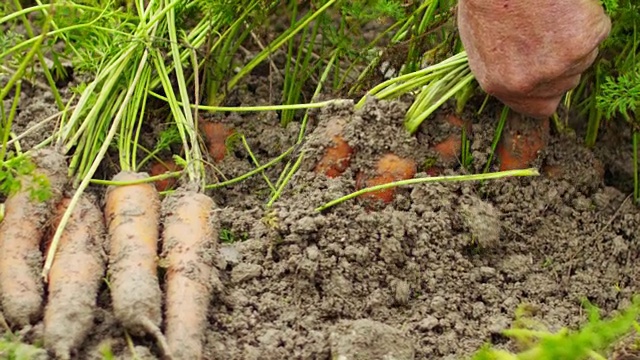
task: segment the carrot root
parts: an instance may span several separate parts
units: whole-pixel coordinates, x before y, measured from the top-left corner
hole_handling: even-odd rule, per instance
[[[499,170],[502,171],[529,168],[537,158],[540,152],[546,147],[548,140],[550,128],[550,122],[548,118],[542,120],[525,118],[524,116],[512,112],[509,117],[497,149],[497,155],[500,165]]]
[[[369,187],[387,184],[395,181],[411,179],[415,176],[417,169],[414,160],[402,158],[392,153],[387,153],[378,160],[374,177],[366,178],[363,173],[359,173],[356,178],[356,187],[360,189],[365,187]],[[393,201],[397,189],[391,188],[379,190],[361,195],[360,197],[365,200],[367,207],[371,209],[377,203],[387,204]]]
[[[209,153],[217,164],[224,159],[227,153],[226,140],[234,133],[233,129],[228,127],[221,123],[205,122],[201,120],[201,129],[205,136],[208,146]]]
[[[165,314],[166,326],[165,333],[170,350],[174,359],[201,359],[209,304],[212,298],[212,278],[215,274],[212,253],[215,249],[218,229],[212,214],[215,204],[213,200],[204,194],[190,191],[181,191],[166,199],[163,205],[164,219],[163,244],[163,257],[167,260]]]
[[[62,197],[63,189],[67,181],[66,173],[67,165],[63,155],[52,149],[45,149],[34,152],[33,159],[36,165],[36,173],[43,175],[48,179],[51,192],[51,196],[43,202],[32,200],[28,189],[31,180],[29,176],[22,179],[22,190],[8,198],[5,203],[5,217],[0,226],[0,302],[6,319],[11,326],[22,327],[35,323],[42,315],[43,305],[44,286],[40,273],[43,260],[43,256],[40,250],[40,245],[45,233],[46,224],[50,221],[55,207]]]
[[[159,236],[160,206],[159,194],[152,183],[112,187],[107,189],[105,212],[108,231],[110,251],[108,269],[114,313],[117,319],[132,335],[139,336],[150,333],[156,337],[159,347],[163,347],[164,340],[159,330],[162,321],[161,292],[157,272],[157,253]],[[114,177],[114,181],[129,181],[147,178],[147,174],[141,173],[121,172]]]
[[[60,240],[55,258],[49,273],[48,290],[48,299],[44,316],[44,346],[60,359],[71,359],[71,353],[81,345],[93,326],[97,297],[106,267],[105,240],[106,231],[102,214],[99,208],[84,195],[73,211]],[[62,201],[58,208],[54,230],[58,223],[69,206],[70,198]]]

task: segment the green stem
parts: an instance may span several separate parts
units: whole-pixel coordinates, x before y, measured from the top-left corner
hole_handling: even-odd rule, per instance
[[[483,173],[488,173],[492,163],[498,145],[501,138],[502,132],[505,126],[508,115],[510,110],[508,106],[503,106],[502,112],[496,129],[494,133],[494,137],[491,148],[491,152],[488,159],[484,169]]]
[[[484,174],[461,175],[447,176],[432,177],[416,178],[389,183],[365,188],[329,202],[315,209],[315,211],[322,211],[348,200],[355,198],[364,194],[377,191],[395,187],[417,184],[439,182],[451,182],[474,181],[479,181],[511,177],[539,176],[538,170],[534,168],[518,170],[511,170],[499,172]]]

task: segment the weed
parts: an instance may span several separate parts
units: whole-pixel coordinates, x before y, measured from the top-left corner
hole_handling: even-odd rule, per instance
[[[0,356],[2,359],[13,360],[30,360],[42,357],[46,355],[46,351],[38,346],[27,344],[21,341],[11,334],[7,332],[0,340]]]
[[[221,229],[220,232],[219,236],[220,240],[222,243],[231,244],[238,242],[244,241],[248,238],[248,234],[244,233],[245,234],[238,235],[234,234],[230,229]]]
[[[609,319],[601,319],[598,309],[586,300],[583,301],[583,306],[587,312],[588,322],[574,332],[564,328],[554,333],[548,331],[542,325],[531,318],[532,308],[526,304],[518,308],[514,325],[511,329],[505,330],[503,334],[514,339],[519,346],[524,350],[516,354],[503,350],[494,349],[488,344],[479,350],[471,359],[476,360],[542,360],[563,359],[567,360],[592,359],[606,359],[604,354],[613,344],[638,326],[637,319],[640,314],[640,298],[635,298],[632,304],[623,311]]]

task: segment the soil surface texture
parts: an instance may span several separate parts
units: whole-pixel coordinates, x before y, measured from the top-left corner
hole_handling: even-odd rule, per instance
[[[355,191],[357,173],[373,171],[376,161],[388,152],[416,161],[418,176],[427,176],[425,164],[432,164],[433,146],[453,131],[460,131],[443,120],[452,110],[445,106],[425,122],[418,133],[410,136],[402,125],[409,101],[382,102],[371,100],[359,111],[350,100],[311,112],[304,143],[280,163],[239,183],[207,191],[216,202],[220,243],[212,249],[217,269],[210,306],[203,358],[215,360],[324,359],[464,359],[488,342],[514,351],[516,345],[499,333],[512,325],[517,308],[528,304],[536,320],[552,331],[565,327],[575,328],[587,320],[581,301],[584,297],[602,309],[603,317],[628,305],[632,295],[640,291],[640,211],[628,196],[632,180],[628,171],[630,150],[620,138],[625,130],[606,129],[594,152],[580,143],[581,135],[562,134],[552,129],[548,145],[534,165],[544,170],[541,176],[476,182],[428,183],[397,188],[391,204],[373,207],[361,199],[352,199],[318,213],[314,208]],[[221,122],[245,136],[251,156],[241,141],[234,142],[223,160],[211,166],[211,177],[221,181],[242,175],[259,165],[273,160],[296,143],[301,123],[295,121],[283,129],[277,113],[202,113],[203,121]],[[135,359],[122,327],[115,320],[107,287],[103,283],[93,329],[75,359],[101,359],[107,346],[117,359]],[[471,123],[471,163],[466,170],[457,163],[437,161],[446,175],[482,172],[489,157],[501,106],[492,103],[480,116],[470,111],[461,117]],[[344,123],[343,137],[354,150],[348,169],[339,177],[329,178],[312,171],[331,140],[324,135],[328,124],[337,120]],[[35,88],[22,95],[15,126],[16,135],[56,112],[52,97]],[[270,93],[280,85],[257,76],[250,77],[245,91],[232,95],[229,102],[248,106],[273,103],[279,97]],[[304,156],[299,169],[271,207],[266,207],[287,161],[293,165],[300,154]],[[152,337],[131,337],[138,359],[156,359],[160,355]],[[24,339],[39,343],[43,334],[41,323],[23,331]],[[115,158],[95,174],[106,179],[118,172]],[[28,136],[21,145],[26,148],[42,139],[33,138],[45,132],[42,128]],[[148,131],[146,142],[152,144],[162,125]],[[96,186],[88,190],[103,201],[105,188]]]

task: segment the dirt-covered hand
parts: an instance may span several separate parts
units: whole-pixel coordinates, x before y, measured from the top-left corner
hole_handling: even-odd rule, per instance
[[[564,93],[578,85],[582,73],[590,67],[596,58],[599,44],[608,36],[611,28],[610,20],[597,0],[459,0],[458,11],[458,25],[462,42],[468,55],[470,67],[482,89],[499,99],[514,110],[526,115],[536,117],[546,117],[554,114]]]

